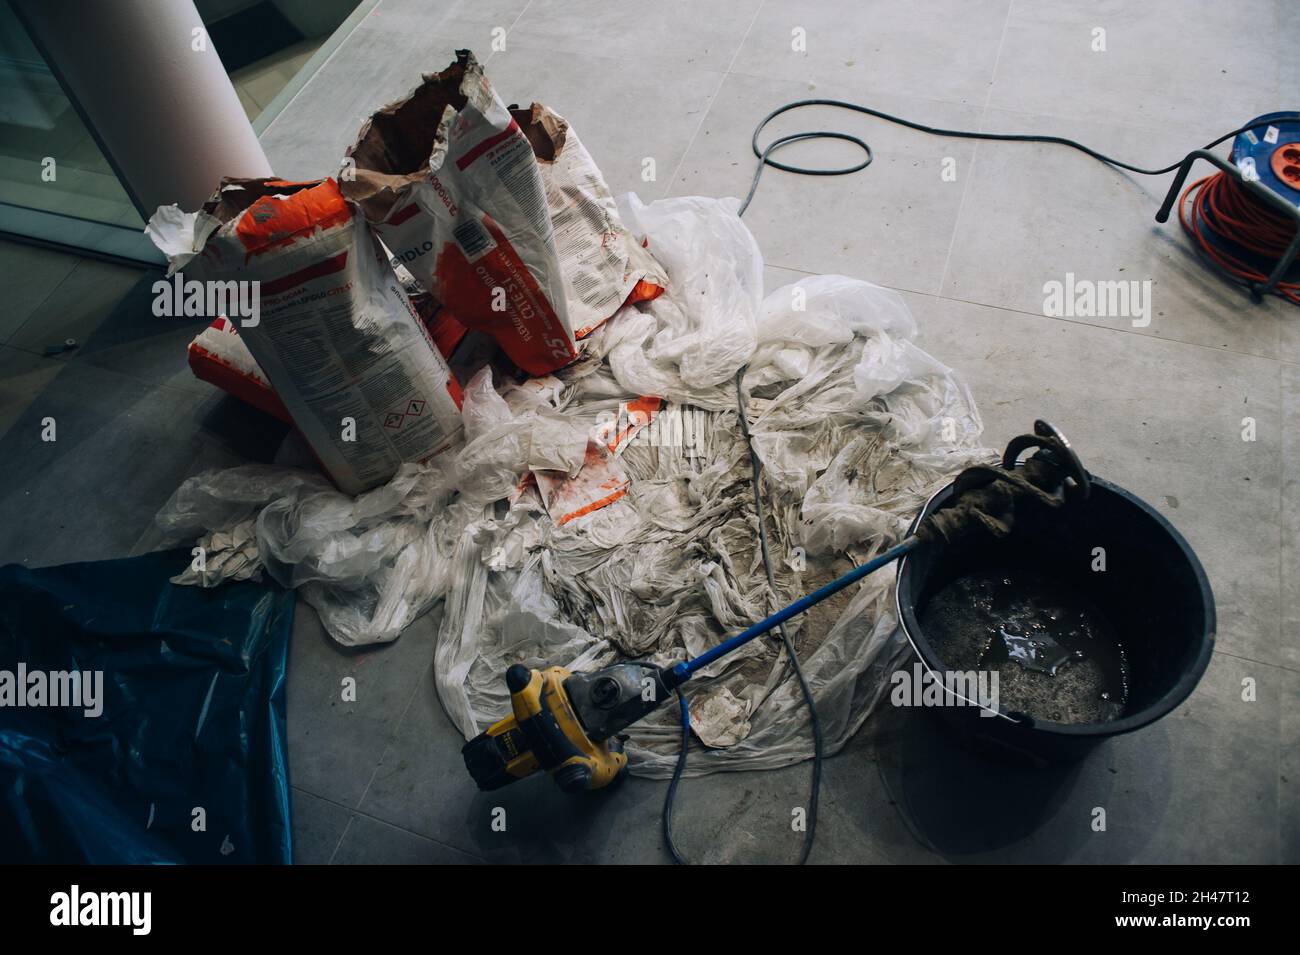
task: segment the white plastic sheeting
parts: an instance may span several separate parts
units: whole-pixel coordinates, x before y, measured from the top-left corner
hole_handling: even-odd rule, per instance
[[[349,645],[391,640],[442,597],[446,602],[435,650],[435,673],[443,706],[467,738],[509,710],[503,675],[509,663],[590,669],[630,657],[668,664],[693,656],[897,541],[929,495],[963,468],[995,457],[980,445],[981,422],[968,391],[949,369],[915,345],[916,325],[898,293],[843,276],[812,276],[762,297],[762,258],[732,199],[678,198],[644,204],[633,195],[619,200],[623,218],[669,272],[669,292],[652,302],[625,307],[587,339],[583,358],[553,375],[518,383],[494,382],[490,368],[480,371],[465,390],[465,445],[428,466],[406,465],[390,483],[352,500],[308,473],[248,466],[187,480],[158,518],[178,538],[253,522],[260,557],[275,580],[300,588],[334,638]],[[708,668],[688,685],[694,731],[707,747],[692,757],[689,772],[781,766],[812,755],[806,708],[778,642],[761,639]],[[797,619],[793,635],[820,710],[828,753],[844,745],[882,694],[904,646],[892,610],[892,567]],[[590,468],[608,468],[626,494],[562,524],[549,513],[543,492]],[[779,593],[770,593],[761,562],[747,451],[737,420],[734,376],[743,367],[754,444],[764,465],[768,528]],[[677,748],[676,706],[668,706],[630,730],[632,771],[662,777],[670,772]],[[610,452],[605,446],[630,401],[647,394],[665,399],[660,415]]]

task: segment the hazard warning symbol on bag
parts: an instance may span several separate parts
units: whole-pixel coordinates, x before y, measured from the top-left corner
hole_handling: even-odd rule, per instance
[[[396,431],[402,427],[407,417],[417,417],[423,414],[426,409],[427,403],[425,399],[414,398],[408,400],[401,410],[389,411],[385,416],[384,427]]]

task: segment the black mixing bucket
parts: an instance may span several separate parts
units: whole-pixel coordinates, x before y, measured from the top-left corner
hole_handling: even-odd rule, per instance
[[[1167,520],[1145,502],[1116,485],[1093,477],[1089,496],[1035,520],[1019,522],[1011,536],[999,542],[982,539],[946,547],[929,544],[907,556],[899,568],[897,592],[898,612],[903,628],[929,670],[942,677],[947,669],[928,640],[920,621],[930,597],[956,578],[989,567],[1021,568],[1059,580],[1084,594],[1109,620],[1125,648],[1128,662],[1128,695],[1120,718],[1102,723],[1057,723],[1003,710],[1000,716],[981,716],[978,706],[943,706],[940,713],[984,748],[1037,763],[1076,758],[1105,738],[1139,729],[1165,716],[1189,696],[1206,670],[1213,648],[1216,624],[1213,596],[1204,571],[1189,545]],[[934,496],[917,520],[945,506],[952,496],[951,485]],[[1105,570],[1096,570],[1098,553],[1104,553]]]

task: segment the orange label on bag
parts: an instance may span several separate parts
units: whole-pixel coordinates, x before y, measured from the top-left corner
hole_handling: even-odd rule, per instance
[[[438,253],[435,269],[438,287],[443,303],[458,316],[473,316],[463,323],[490,333],[516,365],[531,374],[542,375],[575,359],[578,355],[552,306],[516,250],[492,218],[485,214],[481,220],[466,218],[453,230],[457,242],[446,244]]]
[[[327,229],[349,220],[352,214],[334,179],[326,179],[314,184],[289,182],[281,180],[266,180],[265,188],[283,188],[286,192],[273,195],[264,195],[251,205],[236,225],[236,233],[250,256],[289,245],[301,236],[310,234],[318,229]]]

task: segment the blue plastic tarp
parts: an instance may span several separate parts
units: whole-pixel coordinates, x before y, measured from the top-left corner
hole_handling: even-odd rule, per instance
[[[293,593],[249,580],[207,590],[168,583],[190,558],[186,551],[30,570],[14,564],[0,568],[0,860],[10,862],[163,863],[290,863],[291,841],[285,725],[285,675],[294,603]]]

